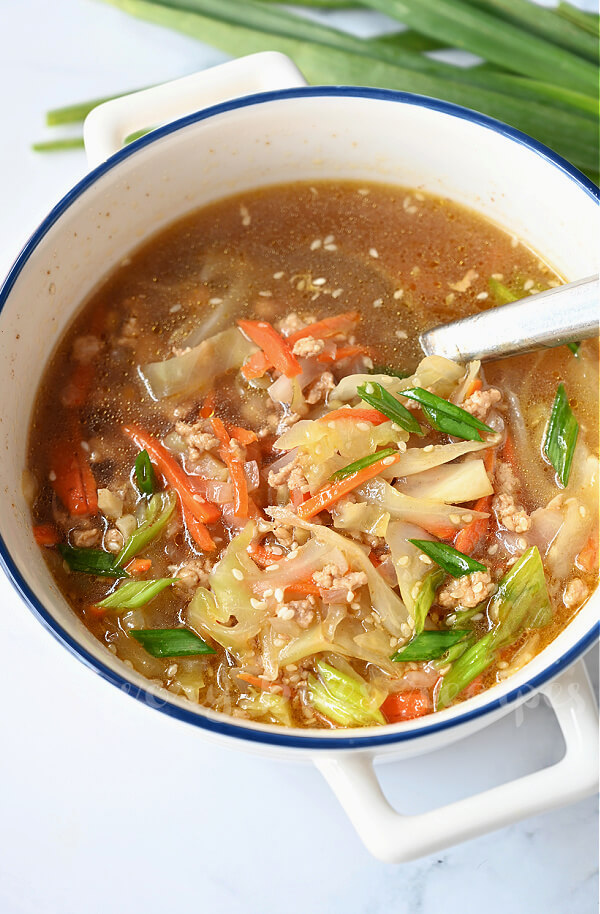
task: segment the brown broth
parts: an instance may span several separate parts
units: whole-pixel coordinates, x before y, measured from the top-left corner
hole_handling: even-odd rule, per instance
[[[60,401],[73,374],[72,343],[83,334],[97,334],[104,342],[87,400],[77,411],[81,437],[91,455],[98,485],[127,486],[136,450],[119,431],[122,423],[135,421],[162,438],[173,426],[173,402],[155,402],[141,385],[138,365],[166,358],[197,327],[216,314],[224,301],[231,303],[231,316],[220,329],[242,316],[275,322],[291,311],[320,317],[356,309],[364,316],[355,335],[358,343],[367,343],[376,363],[411,371],[421,357],[417,334],[430,326],[493,306],[489,277],[538,290],[561,282],[556,273],[533,251],[481,217],[449,201],[386,185],[323,182],[282,186],[243,194],[201,209],[160,233],[120,265],[82,308],[48,365],[33,414],[28,463],[41,488],[33,510],[34,523],[54,522],[56,510],[48,480],[48,455],[53,441],[72,423],[74,411]],[[598,440],[596,347],[585,342],[577,359],[565,348],[487,365],[486,381],[517,396],[532,425],[532,449],[538,448],[558,380],[565,380],[581,425],[581,437],[595,454]],[[127,620],[122,613],[97,614],[92,605],[107,592],[107,580],[66,573],[58,554],[48,549],[44,554],[66,598],[94,634],[144,674],[173,689],[173,661],[153,659],[127,635]],[[235,705],[236,696],[223,672],[229,661],[221,649],[214,658],[175,660],[180,680],[187,676],[194,696],[199,686],[200,702],[225,711]],[[233,374],[217,386],[216,411],[238,424],[258,430],[263,419],[253,408],[251,394],[242,396]],[[557,490],[552,469],[540,460],[523,460],[524,504],[528,511],[544,505]],[[166,591],[135,617],[148,628],[183,624],[185,603]],[[143,553],[152,559],[152,578],[170,574],[169,567],[194,556],[180,532],[166,544],[159,540]],[[572,615],[559,598],[563,582],[553,582],[554,621],[542,633],[538,649],[554,638]],[[179,418],[194,416],[202,403],[192,396],[176,402]],[[136,319],[138,336],[127,337],[127,321]],[[486,684],[494,683],[498,670],[495,664],[486,674]],[[591,589],[596,582],[593,575],[585,579]],[[226,530],[216,530],[225,543]]]

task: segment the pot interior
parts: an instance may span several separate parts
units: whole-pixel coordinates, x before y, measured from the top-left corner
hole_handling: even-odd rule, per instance
[[[225,105],[208,116],[198,114],[163,129],[123,151],[85,179],[56,208],[30,242],[5,286],[0,327],[0,388],[4,392],[0,430],[3,457],[0,499],[0,531],[10,555],[5,557],[48,613],[48,622],[87,652],[89,662],[122,675],[126,669],[87,631],[61,597],[32,538],[28,510],[21,488],[30,414],[44,366],[75,312],[110,270],[160,229],[200,206],[244,190],[296,180],[349,179],[393,183],[449,198],[473,209],[525,241],[568,280],[584,277],[596,271],[597,204],[589,191],[562,166],[498,129],[492,129],[437,102],[427,107],[388,93],[365,90],[307,89]],[[599,600],[597,593],[551,645],[512,679],[468,703],[469,708],[481,707],[535,677],[588,635],[596,617]],[[221,716],[170,695],[169,702],[202,719],[217,719]],[[233,729],[282,732],[270,726],[229,722]],[[127,670],[127,679],[149,692],[157,690],[139,675]],[[388,730],[427,730],[428,718]],[[442,712],[448,721],[464,713],[460,706]],[[330,735],[319,731],[323,742]]]

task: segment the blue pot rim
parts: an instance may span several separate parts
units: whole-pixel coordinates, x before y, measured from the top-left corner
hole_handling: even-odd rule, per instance
[[[13,559],[5,540],[0,536],[0,565],[28,607],[48,631],[83,663],[106,680],[144,703],[173,717],[222,736],[286,748],[329,751],[342,749],[375,748],[428,736],[459,726],[511,705],[542,686],[565,669],[585,652],[600,636],[600,622],[595,623],[575,645],[540,673],[506,695],[446,720],[435,715],[425,719],[432,721],[414,730],[389,732],[389,728],[371,728],[362,736],[321,737],[297,735],[284,729],[266,732],[249,728],[224,720],[214,720],[163,699],[132,683],[96,658],[65,631],[32,591]],[[59,201],[32,235],[15,261],[0,290],[0,314],[13,287],[29,258],[54,224],[82,194],[104,175],[141,149],[188,126],[218,115],[261,104],[288,99],[338,97],[385,101],[426,108],[470,122],[501,135],[528,149],[569,177],[577,187],[598,203],[600,199],[600,190],[574,166],[539,142],[499,121],[469,109],[433,98],[398,91],[350,86],[326,86],[297,88],[259,93],[225,102],[193,113],[157,129],[120,150],[85,176]]]

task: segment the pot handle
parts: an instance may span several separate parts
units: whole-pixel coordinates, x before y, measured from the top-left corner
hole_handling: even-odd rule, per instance
[[[508,825],[519,820],[583,798],[595,790],[598,778],[598,722],[596,701],[582,660],[541,689],[555,712],[565,740],[565,754],[558,763],[479,794],[419,815],[401,815],[391,806],[383,794],[373,766],[373,754],[329,755],[316,762],[369,851],[382,861],[392,863],[406,862],[447,848],[452,845]]]
[[[121,148],[126,137],[138,131],[177,119],[198,110],[233,99],[259,92],[305,86],[306,82],[295,64],[280,52],[268,51],[242,57],[188,76],[117,98],[99,105],[89,113],[84,123],[84,140],[88,161],[91,167],[97,166]]]

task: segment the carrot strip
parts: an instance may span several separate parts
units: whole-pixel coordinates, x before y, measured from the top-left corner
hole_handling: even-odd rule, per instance
[[[125,570],[134,575],[138,575],[143,574],[149,571],[152,565],[152,561],[150,559],[134,558],[125,566]]]
[[[321,339],[326,339],[351,330],[360,321],[360,313],[356,311],[336,315],[308,325],[301,329],[294,332],[287,337],[287,341],[292,345],[299,340],[306,337],[311,337]]]
[[[488,518],[477,518],[472,521],[458,533],[454,542],[454,547],[463,554],[470,555],[488,531],[490,519]],[[481,512],[490,512],[492,496],[488,495],[479,499],[475,504],[474,510]]]
[[[123,426],[123,431],[141,449],[145,449],[165,481],[177,493],[183,511],[192,516],[201,523],[210,523],[216,521],[220,516],[219,509],[205,500],[195,491],[191,488],[182,467],[175,460],[158,440],[141,428],[133,426]]]
[[[182,517],[185,525],[192,540],[204,551],[214,551],[216,546],[206,526],[193,515],[194,514],[181,504]]]
[[[320,595],[320,588],[312,578],[296,581],[283,587],[286,593],[289,591],[304,595]]]
[[[472,382],[469,388],[465,394],[465,400],[469,397],[475,392],[482,389],[482,382],[479,378],[475,378]]]
[[[238,678],[260,690],[271,691],[273,686],[275,683],[244,672],[238,672],[237,674]]]
[[[432,704],[428,695],[424,692],[420,690],[409,690],[390,694],[381,705],[380,709],[388,723],[396,723],[402,721],[414,719],[432,712]]]
[[[41,546],[53,546],[60,542],[62,538],[55,526],[51,524],[41,524],[33,526],[33,532],[36,543]]]
[[[508,433],[501,451],[501,455],[502,459],[509,463],[514,470],[516,470],[518,465],[516,453],[513,440],[509,433]]]
[[[445,524],[443,520],[435,521],[424,521],[419,520],[419,525],[438,539],[443,540],[453,540],[456,534],[456,527],[452,526],[449,524]]]
[[[347,346],[342,346],[337,348],[335,359],[334,361],[341,361],[344,359],[353,357],[360,354],[369,355],[369,348],[361,345],[349,345]]]
[[[243,463],[230,447],[231,439],[221,419],[217,417],[211,417],[211,422],[216,436],[221,444],[219,452],[228,469],[234,490],[234,513],[239,517],[248,517],[249,507],[249,501],[246,477]]]
[[[268,549],[260,543],[252,543],[248,550],[251,557],[256,564],[262,567],[267,567],[268,565],[278,563],[283,558],[283,554],[277,554]]]
[[[74,444],[67,440],[61,440],[54,445],[50,462],[50,470],[54,477],[51,482],[53,488],[71,515],[82,516],[98,513],[96,483],[86,457],[80,446]]]
[[[581,566],[586,572],[597,572],[598,568],[598,534],[596,532],[591,535],[583,549],[579,553],[576,559],[577,564]]]
[[[214,413],[215,403],[215,392],[213,388],[206,396],[203,402],[202,408],[199,411],[200,416],[203,418],[208,418]]]
[[[242,367],[241,372],[246,379],[250,380],[261,377],[274,366],[266,356],[264,352],[261,350],[249,357]]]
[[[258,438],[255,432],[244,428],[233,425],[228,425],[227,429],[231,437],[235,438],[241,445],[246,446],[257,441]]]
[[[238,326],[263,352],[267,360],[277,369],[290,378],[296,376],[301,373],[301,367],[293,353],[289,344],[273,327],[269,322],[261,321],[237,320]]]
[[[379,425],[390,420],[382,413],[375,409],[361,409],[341,408],[332,411],[320,417],[319,421],[328,421],[342,419],[348,419],[356,421],[367,421],[374,425]]]
[[[346,494],[377,475],[389,466],[397,462],[401,454],[385,457],[365,468],[325,487],[314,496],[302,503],[297,509],[298,516],[302,519],[307,520],[333,504]]]

